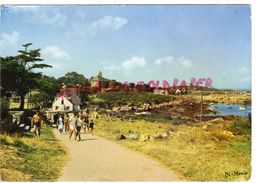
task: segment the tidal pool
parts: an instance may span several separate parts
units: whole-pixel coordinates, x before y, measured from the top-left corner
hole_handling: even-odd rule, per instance
[[[209,110],[210,109],[218,112],[215,114],[209,114],[206,116],[226,116],[230,115],[237,116],[247,117],[249,112],[251,112],[251,106],[232,105],[225,104],[221,104],[217,103],[219,104],[214,104],[209,106]]]

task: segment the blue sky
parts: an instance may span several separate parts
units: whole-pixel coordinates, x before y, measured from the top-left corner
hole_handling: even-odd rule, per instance
[[[44,60],[54,68],[43,70],[44,74],[59,77],[70,71],[76,71],[83,74],[88,78],[102,70],[104,76],[108,78],[131,82],[155,80],[166,80],[172,83],[175,78],[189,82],[192,77],[199,78],[205,78],[210,77],[213,81],[213,86],[217,88],[251,89],[251,33],[250,6],[244,5],[138,5],[119,6],[115,5],[81,6],[72,6],[2,6],[1,11],[1,24],[0,47],[1,56],[14,55],[21,48],[21,44],[32,42],[34,48],[41,48]]]

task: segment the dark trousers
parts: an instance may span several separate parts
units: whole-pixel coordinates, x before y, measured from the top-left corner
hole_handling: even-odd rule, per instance
[[[76,129],[76,139],[78,136],[79,140],[81,140],[80,132],[81,130],[81,126],[77,126]]]

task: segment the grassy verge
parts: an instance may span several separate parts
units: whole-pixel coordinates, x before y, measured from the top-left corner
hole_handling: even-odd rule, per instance
[[[25,136],[21,137],[16,136],[0,135],[1,149],[1,154],[0,159],[1,163],[0,167],[1,173],[1,180],[6,181],[52,181],[57,180],[60,174],[62,168],[67,160],[67,155],[66,151],[63,146],[61,146],[54,136],[54,135],[50,127],[46,127],[42,129],[41,140],[34,138],[33,134],[29,133],[25,134]]]
[[[206,130],[200,126],[194,125],[174,125],[170,123],[158,122],[150,122],[143,120],[139,120],[135,122],[121,121],[102,117],[96,122],[95,133],[100,136],[107,138],[128,147],[144,153],[153,157],[158,160],[163,164],[167,165],[171,170],[175,172],[186,180],[195,181],[233,181],[248,180],[250,176],[251,168],[250,136],[246,135],[232,135],[230,130],[227,133],[227,129],[215,128],[214,125]],[[172,135],[167,138],[157,139],[145,141],[127,139],[123,140],[117,140],[116,138],[118,134],[122,134],[128,137],[132,132],[141,136],[159,134],[171,131]]]

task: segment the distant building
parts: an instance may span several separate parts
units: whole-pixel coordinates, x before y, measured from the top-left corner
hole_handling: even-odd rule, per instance
[[[181,95],[182,93],[180,89],[178,89],[175,91],[175,95]]]
[[[52,111],[55,112],[65,112],[76,111],[80,111],[80,108],[81,100],[79,96],[75,94],[71,95],[73,96],[68,97],[63,95],[61,96],[56,97],[54,102],[52,106]]]
[[[91,85],[92,87],[101,88],[107,88],[109,84],[110,80],[105,78],[102,76],[102,72],[99,72],[98,75],[94,76],[91,81]]]

